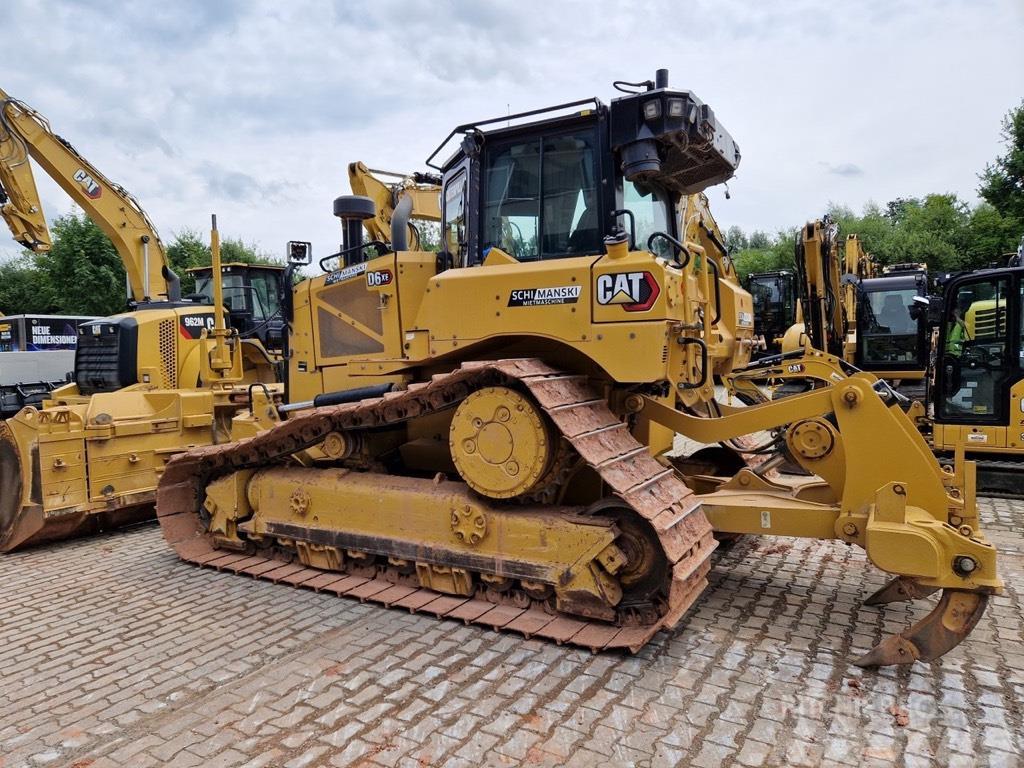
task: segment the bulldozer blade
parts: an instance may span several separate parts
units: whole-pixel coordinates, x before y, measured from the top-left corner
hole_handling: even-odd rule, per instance
[[[120,496],[116,503],[105,507],[97,505],[79,505],[54,512],[45,510],[42,502],[44,491],[36,448],[24,452],[19,444],[17,435],[8,423],[0,421],[0,553],[7,553],[39,544],[119,528],[154,518],[155,491],[147,490]]]
[[[906,631],[887,638],[853,663],[859,667],[871,667],[913,663],[918,660],[930,661],[940,657],[959,644],[974,628],[987,607],[989,597],[983,593],[946,589],[931,612]]]
[[[6,423],[0,421],[0,551],[7,551],[24,537],[19,533],[25,524],[23,513],[23,501],[26,479],[22,459],[15,437]]]
[[[915,580],[900,576],[895,578],[883,587],[875,592],[864,601],[863,605],[881,605],[896,602],[909,601],[924,598],[938,591],[938,587],[930,587],[919,585]]]

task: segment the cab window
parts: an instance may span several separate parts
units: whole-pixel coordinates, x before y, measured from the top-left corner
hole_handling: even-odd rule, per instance
[[[264,272],[257,272],[251,276],[253,311],[255,321],[262,321],[270,318],[277,314],[279,307],[279,300],[276,277]]]
[[[453,255],[456,263],[462,264],[466,244],[466,174],[464,170],[445,184],[444,196],[443,250]]]
[[[243,278],[240,274],[224,274],[222,282],[222,294],[225,307],[231,312],[243,312],[247,310],[247,298]],[[212,285],[211,287],[211,301],[212,299]]]
[[[597,134],[591,129],[558,135],[520,140],[509,144],[497,144],[486,155],[483,177],[483,228],[482,251],[495,245],[521,261],[556,258],[601,252],[603,234],[598,189]]]
[[[954,299],[948,303],[942,335],[941,350],[943,384],[939,406],[940,418],[956,421],[990,421],[1001,414],[1007,399],[1005,389],[1018,363],[1012,360],[1010,354],[1017,341],[1011,334],[1008,296],[1009,278],[994,278],[958,285]]]
[[[636,248],[646,249],[649,236],[656,232],[672,232],[669,222],[671,207],[669,196],[657,187],[624,180],[623,185],[623,208],[630,210],[634,215],[636,230]],[[659,238],[653,244],[655,255],[665,258],[672,258],[671,245],[663,238]]]
[[[864,363],[896,363],[915,364],[918,357],[918,322],[911,314],[915,297],[919,295],[916,286],[900,289],[874,291],[866,294],[860,305],[862,316],[862,330],[858,335],[858,342],[861,346],[861,358]]]

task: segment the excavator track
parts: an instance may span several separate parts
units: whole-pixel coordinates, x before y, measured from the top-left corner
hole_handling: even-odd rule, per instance
[[[158,488],[157,514],[165,537],[182,560],[202,566],[462,621],[594,650],[621,649],[636,652],[661,630],[674,627],[707,585],[710,557],[717,543],[697,498],[672,469],[656,461],[608,406],[605,397],[583,377],[559,372],[537,358],[465,363],[459,369],[379,398],[321,408],[297,416],[253,438],[229,444],[199,448],[176,456],[168,465]],[[209,483],[237,471],[276,464],[295,453],[318,444],[327,434],[382,427],[453,407],[479,388],[494,385],[513,386],[529,393],[569,445],[614,494],[620,507],[622,502],[652,528],[669,567],[665,583],[652,610],[618,610],[615,622],[588,619],[553,610],[551,601],[533,595],[480,588],[470,597],[442,593],[417,585],[416,577],[385,567],[325,571],[292,561],[289,554],[275,547],[246,552],[218,549],[207,535],[203,513],[204,489]]]

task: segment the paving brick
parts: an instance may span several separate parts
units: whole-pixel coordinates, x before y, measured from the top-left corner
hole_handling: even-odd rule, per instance
[[[1008,592],[994,599],[972,638],[939,661],[898,670],[861,671],[849,662],[888,632],[899,631],[928,609],[924,603],[865,608],[859,602],[885,581],[858,550],[834,543],[746,538],[717,554],[708,589],[682,624],[634,656],[590,653],[314,593],[185,566],[173,557],[154,526],[0,556],[0,751],[7,766],[266,766],[375,765],[384,766],[543,765],[756,766],[783,765],[1017,765],[1024,745],[1024,610],[1019,586],[1024,579],[1024,501],[981,500],[987,534],[999,550]],[[910,722],[898,727],[888,707],[905,707]]]

